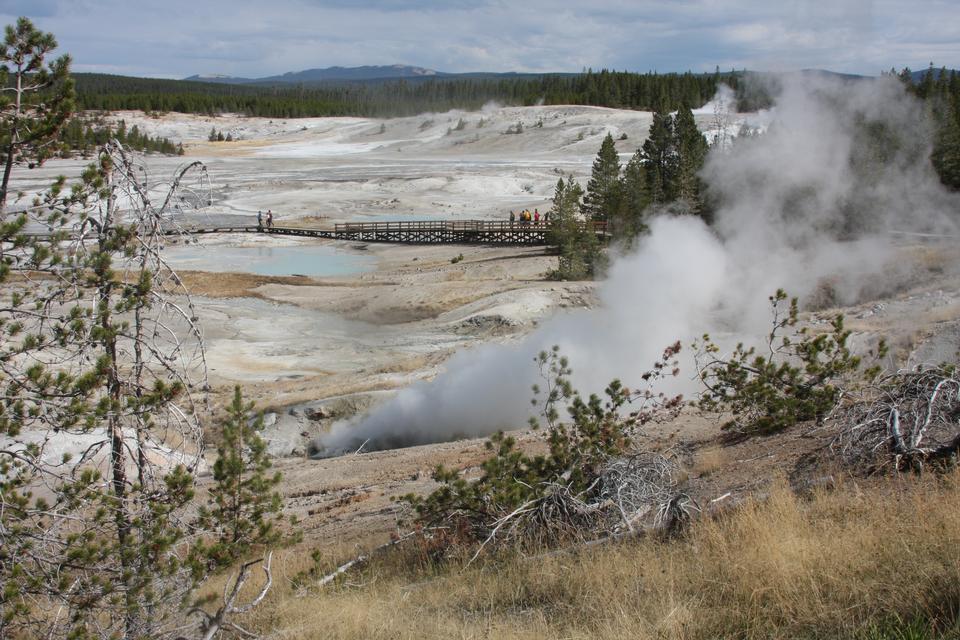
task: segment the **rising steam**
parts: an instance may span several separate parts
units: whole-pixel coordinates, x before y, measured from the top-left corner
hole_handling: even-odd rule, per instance
[[[781,286],[801,298],[826,287],[834,302],[847,303],[878,294],[887,281],[892,247],[891,232],[954,232],[959,202],[941,187],[929,164],[930,133],[921,107],[894,78],[844,82],[797,76],[781,79],[778,97],[762,136],[737,141],[728,150],[711,154],[702,176],[719,205],[713,229],[692,216],[657,216],[651,222],[651,232],[631,254],[617,258],[599,290],[600,309],[554,316],[519,344],[483,346],[455,354],[437,379],[412,385],[359,421],[338,423],[318,444],[326,456],[354,448],[369,439],[368,449],[413,445],[522,427],[530,413],[531,385],[537,382],[533,359],[539,351],[557,343],[572,362],[574,386],[584,392],[600,391],[613,377],[634,384],[667,345],[680,338],[686,346],[703,332],[748,339],[768,331],[767,296]],[[664,391],[695,391],[689,366]]]

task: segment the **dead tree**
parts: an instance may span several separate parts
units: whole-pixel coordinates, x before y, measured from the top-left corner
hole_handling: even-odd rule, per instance
[[[960,384],[954,366],[942,366],[901,371],[882,377],[866,389],[859,399],[850,402],[835,415],[838,433],[830,445],[830,451],[846,464],[874,471],[885,468],[922,470],[926,464],[954,460],[960,450]]]
[[[202,334],[195,309],[179,277],[163,259],[162,250],[171,229],[172,215],[209,202],[207,172],[198,161],[182,166],[168,183],[151,184],[145,166],[115,142],[110,142],[77,184],[68,189],[62,180],[28,207],[19,223],[0,228],[0,286],[0,544],[0,636],[17,633],[55,638],[81,633],[101,637],[175,637],[182,604],[197,580],[183,558],[195,532],[185,510],[193,496],[193,479],[204,459],[198,408],[207,386]],[[235,613],[234,598],[219,615],[221,628],[228,614]],[[245,580],[251,566],[245,564],[240,576]]]
[[[604,470],[600,495],[616,508],[621,520],[613,529],[634,532],[638,522],[650,515],[660,514],[677,493],[679,485],[678,479],[679,465],[670,457],[650,452],[642,452],[635,455],[611,460]]]

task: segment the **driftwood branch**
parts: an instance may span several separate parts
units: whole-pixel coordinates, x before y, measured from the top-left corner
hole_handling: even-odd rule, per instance
[[[245,637],[256,638],[257,636],[229,619],[233,615],[246,613],[262,602],[272,586],[272,571],[271,567],[272,551],[266,554],[264,558],[243,563],[236,578],[228,579],[224,586],[223,603],[214,614],[210,614],[199,608],[194,608],[191,612],[202,616],[206,619],[201,623],[202,640],[211,640],[220,632],[227,629],[234,631]],[[260,563],[265,576],[264,585],[255,597],[245,604],[241,605],[236,604],[243,587],[250,577],[251,569]]]
[[[866,467],[870,472],[889,466],[898,470],[907,469],[920,471],[925,463],[955,456],[960,448],[960,382],[952,368],[942,366],[901,371],[885,376],[863,391],[862,396],[834,414],[833,419],[837,425],[837,433],[829,447],[831,453],[849,466]]]

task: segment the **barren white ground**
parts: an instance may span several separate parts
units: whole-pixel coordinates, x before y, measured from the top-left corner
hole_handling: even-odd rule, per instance
[[[276,454],[298,453],[324,424],[304,419],[296,407],[333,399],[352,398],[341,410],[353,411],[381,393],[435,374],[451,351],[489,340],[510,340],[528,332],[545,315],[590,303],[592,287],[587,283],[550,283],[542,277],[556,262],[537,248],[368,245],[228,234],[193,239],[189,248],[173,247],[170,255],[194,252],[208,265],[239,247],[336,247],[343,255],[363,255],[372,271],[333,277],[258,277],[217,273],[188,273],[206,337],[210,379],[219,396],[239,382],[260,405],[277,411],[278,419],[271,431]],[[148,116],[138,112],[117,112],[112,117],[147,133],[184,143],[185,157],[146,156],[150,180],[160,187],[184,162],[200,159],[208,169],[212,200],[198,220],[253,222],[258,210],[273,212],[276,224],[326,225],[345,220],[506,219],[510,210],[548,209],[557,179],[570,174],[584,182],[603,137],[611,132],[625,163],[642,143],[652,120],[651,113],[588,107],[487,108],[480,112],[454,112],[386,120],[354,118],[268,119],[226,115],[213,117],[172,114]],[[56,175],[77,176],[88,160],[53,160],[37,170],[17,170],[13,187],[29,195],[45,189]],[[719,125],[710,106],[697,117],[706,131]],[[235,142],[209,143],[207,137],[212,128],[230,135]],[[215,269],[245,270],[233,264]]]
[[[334,419],[361,411],[395,389],[436,374],[452,352],[485,342],[518,340],[546,316],[594,304],[592,283],[552,283],[543,276],[556,262],[537,248],[369,245],[248,235],[223,235],[198,237],[172,250],[180,254],[194,252],[209,265],[240,248],[325,247],[368,259],[372,270],[333,277],[259,276],[241,272],[193,271],[182,274],[194,294],[207,343],[207,355],[215,402],[222,402],[236,382],[269,413],[267,433],[273,454],[294,457],[280,463],[291,508],[310,522],[318,539],[363,538],[389,529],[396,510],[389,497],[429,488],[428,472],[438,461],[461,468],[474,466],[485,453],[480,442],[450,443],[322,461],[304,461],[308,443]],[[161,185],[186,161],[200,159],[208,167],[213,197],[204,217],[252,222],[258,210],[273,210],[277,224],[325,225],[344,220],[506,219],[509,210],[547,209],[558,177],[571,174],[584,183],[604,135],[612,132],[624,163],[643,141],[653,116],[649,113],[587,107],[530,107],[425,115],[400,119],[319,118],[299,120],[116,113],[129,126],[185,144],[186,157],[146,157],[152,180]],[[910,257],[939,275],[907,287],[895,297],[846,310],[856,337],[882,333],[919,361],[955,357],[960,327],[960,281],[941,265],[956,263],[955,251],[923,247]],[[56,160],[37,170],[16,170],[13,187],[32,194],[45,188],[57,174],[77,177],[86,160]],[[719,121],[710,106],[698,112],[698,123],[709,136],[738,129],[737,120]],[[664,437],[716,430],[686,418],[664,430]],[[211,127],[238,140],[231,143],[207,143]],[[521,122],[521,134],[506,133]]]

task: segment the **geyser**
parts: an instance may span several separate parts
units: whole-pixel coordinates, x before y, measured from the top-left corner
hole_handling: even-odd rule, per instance
[[[557,343],[572,362],[574,386],[584,393],[599,392],[614,377],[631,386],[669,344],[679,339],[686,345],[705,332],[735,340],[752,341],[769,330],[767,296],[781,286],[794,295],[807,296],[828,277],[836,303],[850,303],[866,295],[891,256],[891,231],[954,232],[959,200],[941,187],[929,163],[929,133],[922,108],[893,77],[849,83],[794,75],[780,80],[780,90],[763,135],[737,141],[727,149],[711,153],[702,175],[718,207],[712,228],[695,216],[652,215],[651,231],[630,254],[617,257],[599,290],[600,308],[555,316],[518,344],[481,346],[455,354],[435,380],[413,384],[360,420],[340,422],[316,444],[322,455],[335,455],[367,441],[365,450],[414,445],[522,427],[530,413],[531,386],[538,381],[533,359],[539,351]],[[688,348],[681,375],[665,384],[664,392],[695,392]]]

